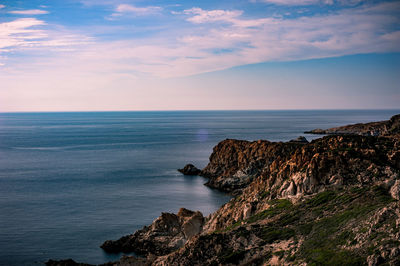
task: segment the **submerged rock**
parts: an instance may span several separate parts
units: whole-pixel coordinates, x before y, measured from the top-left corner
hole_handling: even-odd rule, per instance
[[[299,136],[298,138],[290,140],[289,142],[294,143],[306,144],[310,142],[303,136]]]
[[[201,171],[201,170],[196,167],[192,164],[188,164],[183,167],[185,168],[179,169],[178,170],[178,171],[185,175],[199,175]]]
[[[67,259],[65,260],[48,260],[45,264],[45,265],[50,266],[93,266],[93,265],[82,263],[75,262],[75,261],[71,259]]]

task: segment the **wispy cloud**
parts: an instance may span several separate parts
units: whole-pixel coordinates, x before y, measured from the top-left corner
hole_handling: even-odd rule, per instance
[[[133,5],[125,4],[120,4],[115,8],[115,12],[110,16],[115,17],[126,15],[143,16],[145,16],[155,14],[156,14],[162,11],[162,8],[158,6],[154,6],[138,7]]]
[[[33,9],[29,10],[21,10],[9,11],[8,13],[20,15],[39,15],[48,14],[49,12],[45,10],[36,9]]]
[[[363,53],[400,51],[400,35],[398,31],[400,4],[399,2],[360,6],[320,15],[306,17],[286,18],[267,17],[250,18],[241,10],[225,10],[221,9],[209,10],[198,8],[185,9],[175,16],[177,20],[182,19],[180,29],[162,31],[155,35],[115,41],[99,41],[83,45],[73,52],[69,53],[67,58],[59,57],[54,61],[54,65],[60,64],[67,68],[80,65],[82,72],[91,71],[105,73],[139,73],[163,77],[183,76],[224,69],[241,65],[271,61],[282,61],[329,57]],[[51,36],[29,44],[44,47],[51,44],[58,45],[59,49],[70,48],[61,46],[66,43],[65,34],[55,37],[53,33],[39,31],[34,34],[51,34]],[[157,10],[145,8],[138,10],[130,5],[121,5],[115,11],[148,14]],[[8,34],[6,40],[21,41],[16,33],[12,36]],[[29,43],[30,39],[24,38],[21,45]],[[22,30],[34,30],[30,28],[22,27]],[[71,43],[78,41],[71,37]]]
[[[7,52],[15,52],[22,49],[37,49],[46,48],[47,52],[52,52],[47,48],[51,47],[55,49],[66,47],[70,49],[75,45],[89,43],[91,39],[88,37],[72,33],[60,31],[52,31],[43,27],[47,25],[44,20],[39,20],[35,18],[21,18],[8,22],[0,23],[0,54],[7,54]],[[3,56],[1,59],[5,59]]]
[[[332,5],[336,3],[342,5],[355,5],[365,1],[366,0],[250,0],[250,2],[261,2],[273,4],[278,5],[296,6],[317,5]]]
[[[192,28],[193,33],[168,37],[177,40],[165,39],[148,40],[147,45],[139,45],[134,42],[118,43],[112,50],[121,52],[115,53],[108,58],[130,60],[131,64],[127,67],[131,70],[147,72],[160,76],[174,76],[187,75],[227,68],[239,65],[271,61],[297,60],[328,57],[359,53],[400,51],[400,38],[395,26],[399,24],[400,18],[396,15],[400,10],[400,3],[385,3],[377,5],[361,7],[324,15],[291,19],[266,17],[257,19],[249,19],[242,17],[242,11],[216,10],[206,10],[195,8],[184,11],[187,16],[187,20],[196,27]],[[208,23],[207,27],[202,27],[203,23]],[[228,22],[223,24],[216,22]]]
[[[308,5],[317,4],[321,2],[326,2],[326,1],[316,0],[251,0],[251,2],[262,2],[274,4],[281,5]],[[332,2],[334,1],[332,0],[330,1],[328,0],[327,1]]]
[[[18,19],[10,22],[0,23],[0,52],[6,48],[28,46],[32,46],[36,42],[35,39],[39,39],[47,36],[42,30],[33,28],[36,26],[44,25],[45,23],[44,21],[33,18],[24,18],[22,19]]]
[[[236,18],[242,15],[243,11],[239,10],[204,10],[200,8],[193,8],[185,10],[184,9],[184,13],[190,15],[194,15],[190,17],[187,20],[194,23],[203,23],[207,22],[224,21],[231,22]]]
[[[0,4],[0,9],[5,8],[5,5]]]

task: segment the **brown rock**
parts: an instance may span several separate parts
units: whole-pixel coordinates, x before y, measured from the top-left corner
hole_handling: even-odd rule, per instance
[[[390,190],[390,193],[393,198],[397,200],[400,200],[400,180],[396,180]]]
[[[330,134],[343,135],[348,134],[368,136],[385,136],[399,134],[400,132],[400,114],[394,116],[389,120],[377,122],[365,123],[366,124],[361,123],[350,125],[332,128],[324,130],[322,129],[315,129],[310,131],[304,132],[310,134]]]
[[[125,236],[116,241],[108,240],[103,243],[101,247],[103,249],[107,252],[114,253],[124,252],[125,253],[134,252],[143,255],[154,254],[158,256],[168,254],[181,247],[193,236],[201,232],[204,221],[203,215],[199,211],[195,212],[182,208],[178,211],[178,214],[164,213],[159,217],[149,226],[147,226],[131,235]]]
[[[199,175],[201,171],[201,170],[196,167],[192,164],[186,164],[184,168],[180,169],[178,169],[178,171],[185,175]]]

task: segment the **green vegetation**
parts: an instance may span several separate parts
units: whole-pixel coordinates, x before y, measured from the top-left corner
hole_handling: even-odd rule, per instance
[[[227,250],[229,251],[225,252],[221,259],[221,263],[225,264],[230,263],[236,263],[244,258],[246,251],[242,250],[232,251],[234,250]]]
[[[270,191],[266,191],[262,192],[259,196],[260,200],[261,199],[267,198],[270,194]]]
[[[271,207],[251,217],[247,220],[246,221],[247,223],[251,223],[277,215],[281,213],[286,210],[290,209],[293,205],[292,204],[289,200],[285,199],[277,199],[279,200],[274,200],[270,201]]]
[[[237,222],[226,228],[223,232],[231,231],[235,234],[246,237],[253,233],[267,243],[273,243],[274,241],[292,239],[296,242],[299,238],[303,239],[302,245],[294,255],[290,255],[287,259],[296,263],[304,261],[311,265],[360,265],[365,264],[365,257],[374,252],[372,248],[358,254],[342,249],[343,245],[356,245],[355,234],[348,225],[362,219],[371,212],[393,201],[385,189],[376,186],[371,188],[354,187],[348,190],[324,191],[301,203],[294,205],[288,200],[282,199],[269,201],[270,207],[265,210],[254,215],[246,220]],[[224,256],[224,261],[228,262],[243,256],[242,252],[235,251]],[[375,234],[374,239],[382,239],[381,234]],[[244,225],[251,225],[250,230],[245,229]],[[266,224],[259,221],[268,219]],[[368,228],[363,228],[363,233]]]
[[[261,229],[259,233],[257,235],[267,243],[271,243],[275,241],[276,240],[284,240],[289,239],[295,236],[296,233],[294,229],[288,228],[282,228],[269,226]]]
[[[332,214],[299,226],[299,232],[306,237],[299,251],[296,255],[296,258],[303,259],[311,265],[361,265],[366,262],[364,257],[346,250],[343,250],[339,247],[346,244],[354,244],[354,233],[347,230],[343,230],[349,222],[361,219],[370,212],[386,204],[392,200],[385,190],[379,187],[374,187],[369,191],[364,188],[354,188],[349,191],[337,195],[337,192],[329,191],[320,193],[305,204],[316,208],[326,208],[333,211]],[[336,205],[334,209],[332,205]],[[343,209],[340,212],[339,208]]]

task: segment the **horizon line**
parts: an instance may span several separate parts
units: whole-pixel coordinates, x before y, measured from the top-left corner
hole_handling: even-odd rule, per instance
[[[85,110],[79,111],[81,110],[65,111],[62,110],[58,111],[0,111],[0,114],[25,113],[91,113],[120,112],[215,112],[232,111],[230,112],[237,111],[395,111],[400,110],[400,106],[399,108],[373,108],[369,109],[365,108],[328,108],[318,109],[319,108],[312,109],[170,109],[172,110],[166,109],[140,110]]]

